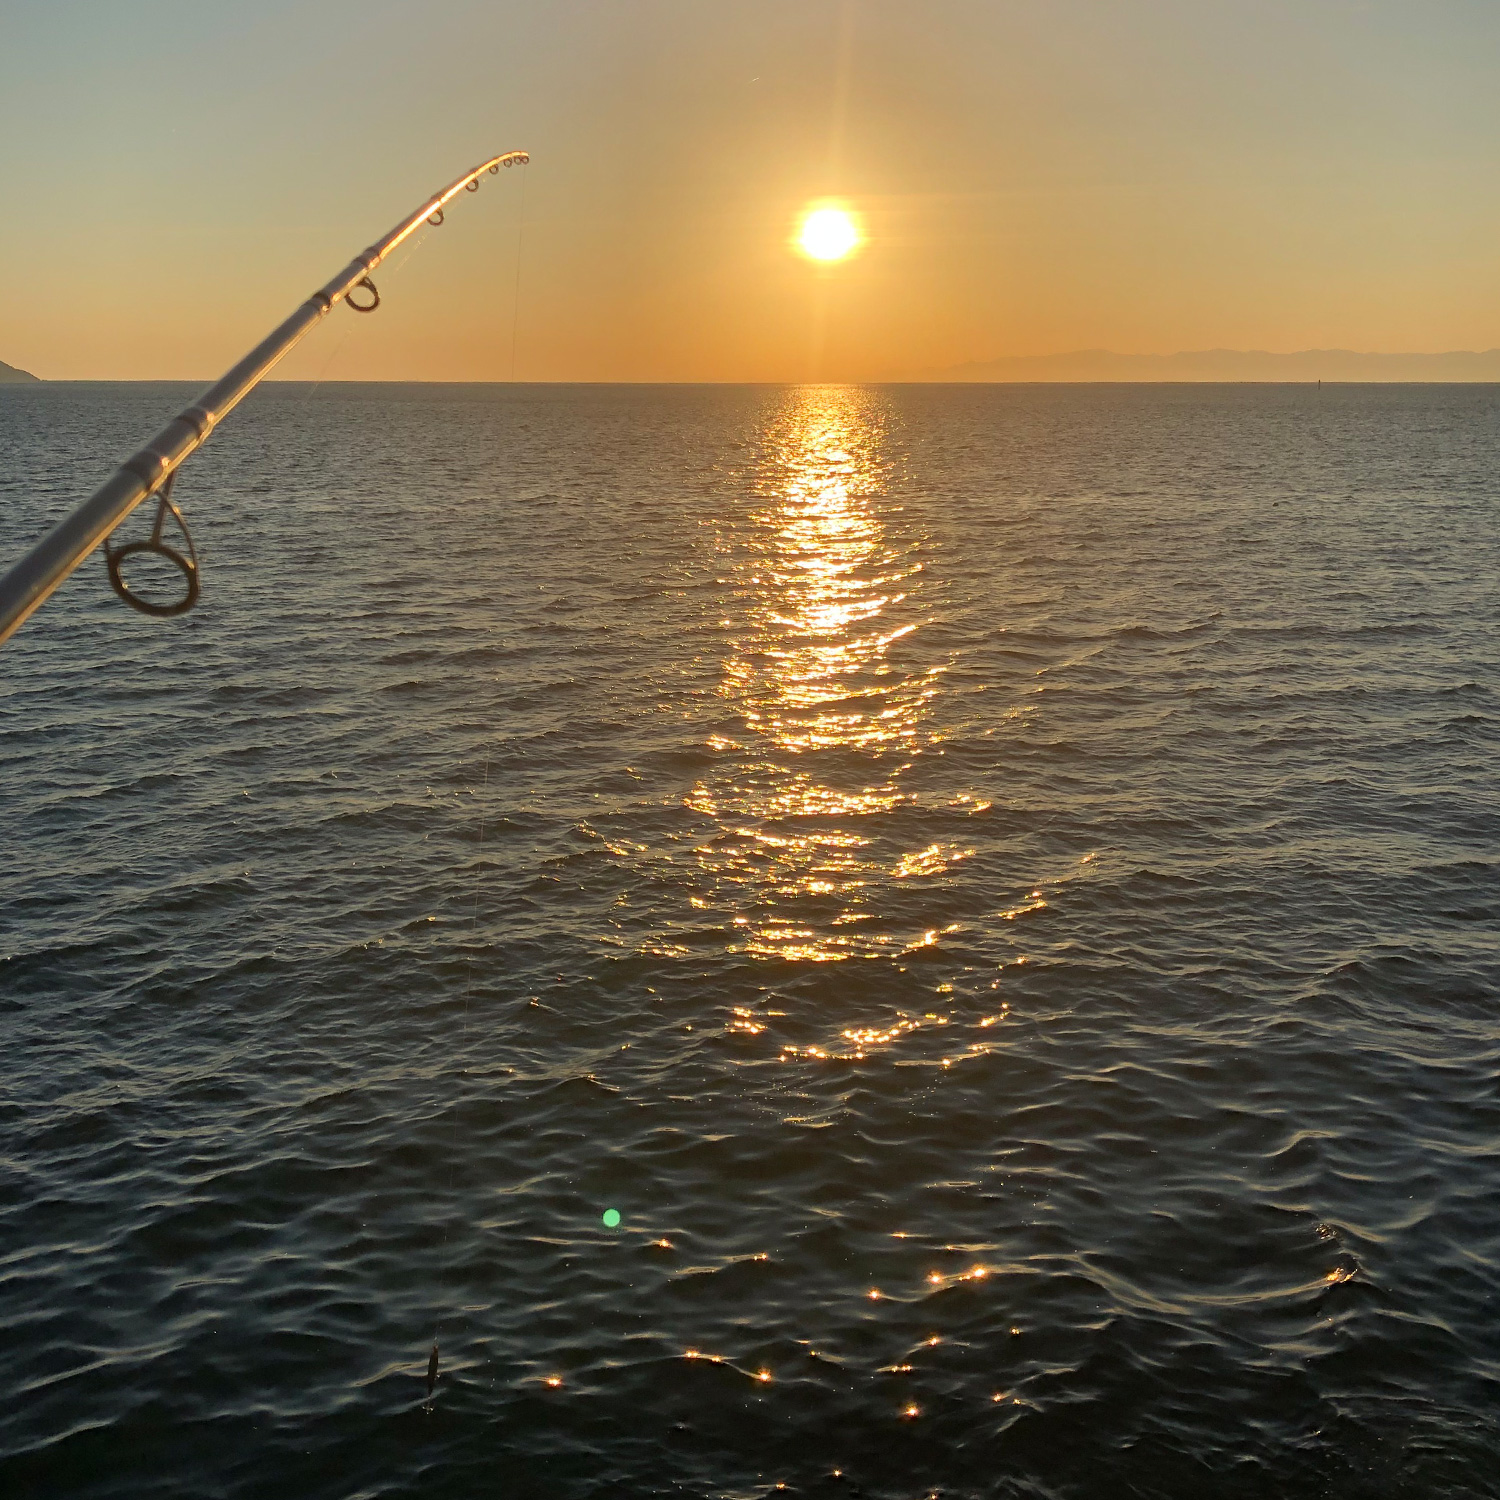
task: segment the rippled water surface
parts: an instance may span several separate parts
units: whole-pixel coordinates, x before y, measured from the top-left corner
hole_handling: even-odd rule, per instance
[[[1408,1497],[1500,1495],[1500,981],[1497,760],[1500,391],[1488,387],[656,388],[278,387],[263,389],[186,469],[178,490],[206,563],[202,608],[158,624],[115,604],[94,561],[0,654],[0,1393],[0,1490],[21,1497],[1023,1497]],[[7,559],[194,392],[160,385],[0,388],[0,544]]]

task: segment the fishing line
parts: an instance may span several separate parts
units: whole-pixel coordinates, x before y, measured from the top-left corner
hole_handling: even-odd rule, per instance
[[[477,945],[489,772],[492,748],[487,744],[479,802],[469,943],[462,1003],[459,1042],[460,1076],[467,1076],[468,1070],[463,1064],[467,1057],[474,960]],[[523,169],[521,196],[518,215],[516,251],[516,271],[513,294],[511,378],[514,382],[515,371],[526,176]],[[429,1408],[439,1374],[441,1334],[446,1315],[441,1309],[435,1314],[432,1345],[426,1372],[426,1383]],[[448,1154],[447,1192],[450,1200],[454,1197],[458,1151],[461,1143],[459,1131],[463,1094],[460,1090],[454,1111],[451,1148]],[[451,1251],[452,1237],[445,1224],[443,1232],[443,1249]],[[395,269],[399,268],[425,237],[425,230]]]
[[[353,322],[346,322],[342,334],[332,347],[317,376],[310,386],[298,408],[298,414],[302,415],[313,397],[326,381],[329,370],[335,358],[343,349],[354,329]]]
[[[329,370],[336,357],[341,353],[358,324],[357,320],[346,319],[340,337],[333,346],[318,375],[305,395],[298,408],[299,416],[312,398],[326,382]],[[427,236],[428,231],[424,228],[413,240],[408,242],[400,258],[394,261],[383,279],[392,280],[396,278]]]
[[[430,227],[425,227],[417,233],[416,239],[409,242],[402,257],[394,262],[388,275],[388,279],[392,279],[400,273],[415,252],[425,240],[430,232]],[[430,220],[426,222],[430,225]]]
[[[521,187],[517,226],[515,274],[513,293],[513,314],[512,345],[510,367],[510,380],[513,384],[516,378],[519,299],[521,283],[525,204],[527,173],[526,167],[523,163],[521,178]]]
[[[491,749],[486,748],[476,844],[474,889],[471,916],[470,942],[463,999],[460,1041],[460,1057],[466,1052],[478,916],[489,768]],[[521,192],[517,223],[516,268],[513,290],[512,338],[510,379],[513,383],[515,376],[522,247],[523,242],[526,174],[523,166]],[[427,1393],[429,1402],[434,1392],[440,1363],[439,1339],[444,1316],[440,1311],[434,1321],[434,1337],[427,1370]],[[458,1152],[454,1148],[449,1154],[449,1197],[453,1192],[454,1164]],[[455,1148],[458,1144],[458,1120],[455,1114],[453,1134]],[[452,1239],[444,1228],[444,1247],[449,1247]]]
[[[484,751],[484,778],[478,801],[478,833],[474,841],[474,902],[469,910],[469,949],[463,973],[463,1008],[459,1026],[459,1077],[465,1077],[469,1069],[462,1066],[468,1051],[469,996],[474,992],[474,948],[478,941],[478,901],[484,854],[484,806],[489,798],[489,751]],[[440,1310],[432,1323],[432,1353],[428,1357],[428,1401],[438,1382],[439,1343],[443,1332],[444,1312]],[[453,1120],[453,1145],[449,1152],[449,1198],[453,1197],[459,1141],[458,1113],[463,1103],[463,1096],[460,1090]],[[443,1250],[452,1249],[453,1237],[444,1225]]]
[[[474,959],[477,936],[488,780],[491,751],[486,748],[482,786],[479,802],[470,932],[462,1006],[459,1044],[460,1074],[466,1077],[468,1070],[461,1065],[467,1053]],[[440,1363],[440,1336],[445,1314],[440,1310],[435,1316],[432,1345],[427,1372],[427,1394],[429,1402],[434,1392]],[[455,1110],[453,1129],[453,1146],[448,1155],[448,1197],[453,1198],[459,1133],[458,1111],[464,1100],[460,1091]],[[445,1226],[443,1234],[444,1249],[451,1248],[451,1236]]]

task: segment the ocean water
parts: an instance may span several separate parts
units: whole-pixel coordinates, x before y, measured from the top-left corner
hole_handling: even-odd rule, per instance
[[[201,608],[163,623],[124,610],[92,561],[0,654],[0,1490],[12,1497],[989,1497],[1371,1497],[1500,1496],[1499,389],[1492,387],[283,387],[263,388],[185,469],[177,491],[205,562]],[[0,389],[0,556],[10,557],[193,394],[193,387],[98,385]]]

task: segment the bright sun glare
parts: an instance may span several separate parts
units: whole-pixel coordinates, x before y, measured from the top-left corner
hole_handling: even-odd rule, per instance
[[[861,235],[851,215],[841,208],[826,206],[812,209],[804,216],[796,241],[804,253],[816,260],[831,262],[845,258],[861,243]]]

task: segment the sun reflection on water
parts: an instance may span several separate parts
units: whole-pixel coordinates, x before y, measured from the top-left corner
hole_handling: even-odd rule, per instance
[[[689,806],[715,819],[719,832],[696,851],[718,906],[733,905],[739,951],[815,961],[899,951],[910,941],[871,895],[892,880],[940,873],[972,851],[942,845],[891,854],[888,833],[876,834],[877,817],[913,800],[900,779],[931,738],[926,724],[944,665],[912,665],[911,637],[928,619],[913,591],[922,565],[918,539],[901,531],[899,508],[890,498],[894,473],[885,408],[879,394],[857,388],[809,387],[793,391],[766,429],[754,508],[730,528],[737,626],[719,688],[739,719],[739,734],[714,740],[720,763],[691,790]]]

